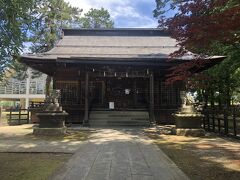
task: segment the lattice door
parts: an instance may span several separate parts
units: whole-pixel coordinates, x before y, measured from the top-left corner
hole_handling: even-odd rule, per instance
[[[80,102],[80,93],[79,82],[77,81],[57,81],[56,84],[56,88],[61,90],[61,104],[66,105],[70,105],[79,104]]]

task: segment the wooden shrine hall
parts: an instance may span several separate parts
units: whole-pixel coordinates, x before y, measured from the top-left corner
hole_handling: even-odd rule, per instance
[[[83,123],[93,125],[147,125],[152,122],[173,123],[172,113],[176,111],[181,103],[180,96],[180,91],[184,88],[183,83],[179,82],[172,85],[166,85],[165,80],[165,76],[171,67],[191,60],[191,56],[186,56],[169,61],[169,55],[178,49],[175,40],[169,37],[167,33],[157,29],[64,29],[62,37],[53,49],[45,53],[22,55],[20,61],[35,69],[47,74],[53,77],[53,89],[61,89],[61,105],[69,114],[66,122],[73,123]],[[214,57],[208,66],[210,67],[223,59],[223,57]]]

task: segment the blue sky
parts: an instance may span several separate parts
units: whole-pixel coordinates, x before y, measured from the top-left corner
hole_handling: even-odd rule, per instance
[[[117,28],[135,27],[142,28],[153,28],[157,27],[157,19],[153,18],[153,14],[152,12],[155,8],[155,0],[65,0],[65,1],[70,3],[70,5],[83,9],[83,13],[85,13],[91,8],[96,8],[98,9],[102,7],[108,10],[115,24],[114,26]]]

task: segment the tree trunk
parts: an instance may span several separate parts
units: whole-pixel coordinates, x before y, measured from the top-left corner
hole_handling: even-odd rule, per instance
[[[46,96],[49,96],[50,94],[50,87],[52,79],[52,77],[48,75],[46,79]]]

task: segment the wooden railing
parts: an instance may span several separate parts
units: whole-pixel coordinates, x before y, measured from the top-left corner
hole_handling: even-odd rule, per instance
[[[8,120],[8,124],[11,125],[15,125],[28,124],[29,122],[29,109],[17,109],[17,110],[12,108],[9,110],[9,114],[7,114]]]
[[[218,133],[220,134],[227,135],[235,137],[240,138],[240,107],[238,106],[233,106],[233,107],[221,109],[221,110],[215,107],[213,108],[209,108],[209,107],[204,110],[203,111],[204,117],[203,126],[205,130]]]

